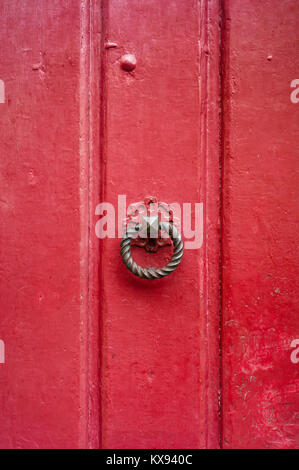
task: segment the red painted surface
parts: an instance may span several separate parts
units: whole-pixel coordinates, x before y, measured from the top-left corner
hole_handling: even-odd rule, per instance
[[[292,104],[290,83],[298,74],[298,1],[273,1],[226,0],[224,4],[223,35],[224,75],[223,84],[224,166],[223,189],[223,339],[222,343],[223,403],[223,446],[242,448],[299,448],[299,365],[291,362],[291,341],[299,336],[298,307],[298,137],[299,104]]]
[[[265,447],[298,448],[298,364],[291,362],[291,342],[299,337],[297,313],[298,272],[296,262],[298,193],[297,189],[298,105],[290,101],[291,83],[298,75],[295,40],[298,28],[295,0],[277,1],[223,0],[220,13],[218,0],[146,0],[74,0],[70,2],[35,0],[13,0],[0,6],[0,78],[5,84],[5,103],[0,103],[1,255],[0,339],[5,342],[5,364],[0,364],[0,448],[99,447],[110,448],[166,448]],[[170,277],[151,282],[134,277],[123,265],[119,252],[119,239],[98,240],[95,235],[96,205],[103,200],[117,205],[117,195],[126,194],[128,205],[152,194],[165,203],[204,202],[204,240],[200,250],[186,250],[180,267]],[[153,254],[135,246],[133,253],[137,261],[160,266],[169,256],[168,245]]]
[[[103,71],[103,94],[105,102],[102,119],[102,160],[104,168],[102,199],[117,205],[117,194],[126,194],[128,204],[143,200],[145,196],[152,195],[165,202],[206,202],[207,187],[213,197],[205,209],[205,217],[210,217],[209,228],[210,243],[199,250],[186,250],[182,264],[170,277],[152,282],[136,278],[124,267],[119,252],[119,239],[105,240],[102,245],[102,444],[104,448],[184,448],[218,446],[218,263],[218,238],[215,234],[218,221],[218,134],[217,121],[218,111],[207,109],[203,97],[211,96],[217,104],[218,82],[211,81],[211,90],[207,86],[207,57],[198,46],[199,39],[208,47],[209,39],[206,34],[207,5],[204,1],[201,8],[192,0],[167,2],[127,0],[121,1],[104,2],[104,42],[118,45],[106,50]],[[156,254],[135,248],[136,261],[162,264],[168,254],[167,248],[163,248]],[[122,68],[123,54],[133,54],[137,61],[135,70],[129,73]],[[216,143],[210,141],[204,131],[208,119],[216,131]],[[207,149],[209,145],[214,151],[207,162]],[[210,66],[219,78],[217,63]],[[211,168],[211,180],[206,177],[208,164]],[[216,2],[211,5],[217,18]],[[199,73],[203,74],[199,87]],[[207,251],[212,254],[207,262]],[[206,315],[209,307],[209,321]]]
[[[33,0],[29,2],[14,0],[0,3],[1,73],[6,89],[6,104],[0,104],[1,192],[1,262],[0,337],[5,342],[6,352],[5,364],[0,365],[0,448],[81,447],[98,444],[99,425],[98,398],[99,391],[96,350],[98,355],[97,334],[97,270],[94,259],[88,261],[89,245],[98,264],[97,251],[92,238],[88,241],[89,203],[89,191],[92,195],[98,179],[89,174],[89,168],[98,165],[91,157],[97,146],[96,113],[88,113],[88,92],[97,101],[98,78],[94,69],[97,40],[89,49],[89,31],[98,31],[99,12],[95,3],[89,20],[89,2],[74,0],[70,2]],[[95,77],[95,84],[89,85],[90,77]]]

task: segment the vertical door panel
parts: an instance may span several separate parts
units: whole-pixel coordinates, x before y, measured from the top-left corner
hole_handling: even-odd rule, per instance
[[[88,95],[96,96],[97,85],[89,86],[89,37],[91,29],[89,5],[93,3],[93,12],[99,16],[96,3],[76,0],[66,2],[35,0],[29,1],[14,0],[1,3],[0,12],[1,61],[0,78],[5,84],[5,103],[0,103],[1,193],[1,283],[0,339],[5,343],[5,363],[0,365],[0,448],[34,448],[85,447],[98,442],[99,420],[92,418],[94,428],[89,430],[88,396],[96,402],[98,384],[90,393],[88,380],[94,363],[91,351],[95,343],[94,336],[88,338],[90,310],[94,304],[89,298],[97,289],[87,289],[87,280],[92,279],[96,272],[93,265],[88,263],[88,226],[89,210],[88,205],[89,178],[88,174],[90,145],[96,146],[88,111]],[[92,385],[96,385],[97,375],[93,373]]]
[[[223,89],[224,110],[223,119],[224,130],[223,227],[223,329],[222,353],[223,395],[223,447],[298,448],[299,425],[298,418],[299,396],[299,367],[291,358],[293,340],[299,338],[298,301],[298,133],[299,104],[291,101],[291,82],[298,77],[298,1],[268,1],[226,0],[224,4],[223,41],[224,74]]]
[[[163,1],[113,0],[105,3],[104,13],[105,31],[105,42],[116,45],[106,50],[104,73],[104,97],[102,157],[104,176],[103,199],[117,207],[118,195],[126,195],[128,204],[143,200],[145,196],[152,195],[167,203],[205,203],[207,165],[211,165],[211,194],[214,198],[208,209],[204,206],[205,218],[209,215],[208,230],[210,234],[210,273],[206,274],[206,241],[201,249],[186,250],[180,268],[167,278],[153,281],[143,280],[132,275],[121,262],[118,239],[103,240],[102,259],[102,400],[102,422],[103,446],[110,448],[184,448],[218,446],[218,274],[218,236],[216,232],[218,195],[218,97],[217,78],[212,80],[212,91],[206,88],[208,49],[202,60],[201,52],[204,44],[208,47],[205,24],[208,4],[204,1],[200,9],[197,0]],[[136,54],[137,68],[131,74],[121,69],[120,58],[125,53]],[[204,139],[204,119],[211,120],[211,133],[206,140],[214,139],[210,163],[205,162],[207,143]],[[217,33],[213,33],[215,54],[211,65],[217,76]],[[206,99],[211,93],[213,97],[213,109],[207,118]],[[210,2],[209,9],[213,8],[218,29],[218,12],[215,2]],[[161,262],[165,261],[165,255],[156,255]],[[149,257],[145,260],[147,265],[152,264]],[[214,294],[208,299],[208,291]]]

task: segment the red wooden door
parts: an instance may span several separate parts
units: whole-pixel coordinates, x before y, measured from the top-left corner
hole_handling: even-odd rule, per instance
[[[32,1],[14,0],[0,6],[1,65],[0,74],[1,221],[0,412],[0,448],[76,447],[137,448],[297,447],[298,443],[298,362],[295,348],[299,337],[297,313],[296,214],[298,206],[296,147],[298,143],[298,115],[296,69],[297,1],[117,0]],[[151,281],[133,276],[121,261],[118,224],[124,216],[119,203],[126,200],[126,206],[150,196],[169,204],[176,203],[182,210],[182,235],[186,247],[180,267],[168,277]],[[153,266],[166,264],[172,254],[169,245],[152,254],[137,246],[131,252],[138,263]],[[115,226],[109,218],[109,237],[100,240],[97,228],[110,211]],[[130,70],[122,57],[127,53],[134,57]],[[190,208],[192,225],[187,225]]]

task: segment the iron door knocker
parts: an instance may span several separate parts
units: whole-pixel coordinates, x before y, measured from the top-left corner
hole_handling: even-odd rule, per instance
[[[176,269],[181,262],[184,250],[183,249],[183,244],[180,233],[174,224],[167,222],[161,222],[157,216],[153,217],[143,217],[142,224],[137,224],[133,227],[128,228],[124,235],[121,244],[121,248],[120,252],[124,263],[133,274],[142,278],[151,280],[155,279],[159,279],[169,275]],[[148,236],[157,236],[159,230],[167,233],[172,241],[173,245],[173,254],[169,263],[161,268],[155,268],[151,267],[143,268],[134,261],[131,255],[131,245],[132,239],[137,237],[139,233],[143,231]]]

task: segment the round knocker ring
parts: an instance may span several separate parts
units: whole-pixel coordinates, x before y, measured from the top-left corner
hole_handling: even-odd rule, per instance
[[[134,261],[131,255],[131,242],[132,238],[136,237],[141,228],[139,224],[127,230],[123,237],[121,244],[121,255],[124,263],[133,274],[142,278],[151,280],[154,279],[159,279],[169,275],[177,268],[181,261],[183,254],[183,244],[180,233],[173,224],[166,222],[159,222],[159,229],[167,233],[170,237],[173,243],[173,256],[168,264],[161,268],[155,268],[151,267],[143,268]]]

